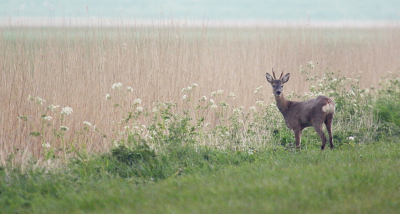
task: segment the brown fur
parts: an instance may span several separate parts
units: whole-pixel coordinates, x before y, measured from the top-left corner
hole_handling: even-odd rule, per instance
[[[319,96],[316,98],[301,102],[287,100],[282,93],[283,88],[283,84],[289,80],[290,75],[289,73],[277,80],[267,73],[266,75],[267,79],[271,84],[277,105],[278,108],[284,117],[285,122],[288,128],[292,129],[295,135],[296,147],[300,149],[301,142],[302,130],[307,127],[313,126],[318,134],[322,142],[321,149],[322,151],[325,147],[327,139],[322,128],[322,124],[325,123],[329,137],[330,149],[334,148],[331,129],[335,108],[334,102],[329,98],[325,96]],[[273,74],[275,76],[274,71]]]

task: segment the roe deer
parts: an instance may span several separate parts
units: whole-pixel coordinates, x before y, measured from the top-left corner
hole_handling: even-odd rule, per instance
[[[325,96],[319,96],[316,98],[301,102],[286,100],[283,94],[282,95],[283,85],[289,80],[290,72],[283,76],[283,70],[279,79],[276,79],[274,72],[272,68],[273,78],[270,74],[266,73],[266,78],[273,88],[273,92],[278,108],[282,114],[288,128],[292,129],[295,135],[296,148],[300,148],[302,132],[303,129],[307,127],[313,126],[318,134],[322,142],[321,149],[322,151],[325,147],[327,139],[324,133],[322,124],[325,123],[329,136],[330,149],[334,148],[331,130],[332,122],[335,110],[335,104],[331,99]]]

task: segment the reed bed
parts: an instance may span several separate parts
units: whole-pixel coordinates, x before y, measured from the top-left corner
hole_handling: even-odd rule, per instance
[[[299,72],[301,65],[306,66],[311,62],[319,65],[312,71],[314,75],[321,74],[326,67],[352,78],[360,77],[360,86],[366,88],[377,85],[381,75],[399,71],[400,41],[400,29],[396,27],[362,28],[316,28],[304,26],[292,27],[231,27],[183,26],[172,23],[158,27],[135,26],[125,27],[7,27],[0,28],[0,87],[1,91],[0,96],[0,163],[5,163],[9,157],[19,162],[28,161],[30,156],[43,161],[43,148],[47,142],[30,135],[34,127],[41,126],[40,122],[30,124],[21,122],[21,115],[32,121],[43,113],[46,106],[56,105],[73,108],[73,113],[54,121],[54,126],[65,126],[70,129],[61,139],[71,145],[75,145],[74,149],[95,153],[107,150],[112,144],[109,137],[115,125],[121,117],[121,111],[113,106],[115,101],[106,100],[106,94],[118,100],[121,105],[130,106],[139,98],[140,106],[151,111],[155,102],[176,102],[180,106],[189,105],[182,99],[185,94],[182,89],[197,83],[197,88],[191,95],[194,100],[200,100],[203,95],[209,99],[212,92],[222,90],[224,95],[235,94],[234,99],[229,99],[232,106],[243,106],[245,110],[255,105],[261,98],[268,102],[273,102],[270,88],[263,76],[273,68],[278,71],[291,72],[291,81],[285,87],[285,95],[293,91],[300,95],[308,92],[311,86]],[[124,92],[118,94],[112,89],[113,83],[122,83]],[[83,121],[90,122],[92,131],[95,124],[97,131],[87,132],[85,136],[79,135],[88,130]],[[36,103],[36,96],[46,101],[41,106]],[[259,93],[253,93],[259,86],[264,86]],[[133,88],[131,92],[126,91],[128,85]],[[29,95],[33,98],[33,102],[27,99]]]

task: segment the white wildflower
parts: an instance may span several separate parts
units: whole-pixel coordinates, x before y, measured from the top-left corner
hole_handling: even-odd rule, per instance
[[[264,86],[261,86],[257,88],[256,87],[256,91],[260,91],[263,87]]]
[[[319,83],[321,84],[318,84],[319,87],[323,87],[323,84]]]
[[[154,113],[158,112],[157,106],[156,108],[155,106],[152,110],[153,114]]]
[[[89,122],[85,121],[82,123],[87,126],[91,126],[93,125]]]
[[[142,125],[140,126],[144,129],[146,129],[148,128],[144,125]]]
[[[36,103],[40,105],[42,105],[45,101],[45,100],[39,97],[36,97]]]
[[[192,86],[193,88],[198,87],[198,84],[194,83]]]
[[[73,111],[73,109],[69,107],[64,107],[63,109],[62,107],[61,114],[68,115],[72,113]]]
[[[45,121],[49,121],[53,118],[50,116],[44,116],[43,119]]]
[[[212,106],[211,104],[211,109],[216,109],[218,106],[214,104]]]
[[[43,146],[41,147],[45,148],[49,148],[52,146],[47,142],[41,145]]]
[[[134,91],[133,90],[133,88],[131,87],[127,87],[127,91],[130,92]]]
[[[105,98],[107,99],[105,100],[111,99],[111,95],[107,93]]]
[[[220,89],[220,90],[217,91],[217,94],[220,95],[224,92],[224,91]]]
[[[112,85],[112,89],[116,89],[121,90],[122,86],[122,83],[115,83]]]
[[[257,111],[256,107],[253,106],[249,108],[251,111],[256,112],[257,112]]]
[[[136,110],[138,112],[142,112],[143,111],[143,107],[137,107]]]
[[[234,108],[233,111],[233,113],[240,113],[241,111],[242,110],[238,108]]]
[[[312,61],[310,61],[309,60],[308,65],[310,68],[314,68],[314,65]]]
[[[180,91],[185,92],[186,90],[186,88],[184,88]]]
[[[191,91],[192,89],[191,85],[190,87],[189,85],[187,88],[187,91]]]
[[[70,129],[68,127],[64,126],[60,126],[61,131],[68,131]]]
[[[218,92],[215,91],[211,92],[211,96],[215,96],[217,93]]]
[[[332,82],[336,82],[337,80],[338,79],[333,79]]]
[[[232,92],[230,92],[229,95],[230,98],[234,98],[235,96],[236,95]]]
[[[134,100],[134,104],[141,104],[141,99],[138,98]]]
[[[202,96],[201,99],[201,101],[203,101],[207,100],[207,97],[206,96]]]
[[[347,138],[349,139],[348,140],[354,141],[353,140],[356,138],[352,136],[351,136]]]
[[[127,130],[129,129],[129,126],[125,126],[124,129]]]
[[[210,99],[209,102],[213,104],[214,104],[214,100],[212,99]]]
[[[256,104],[260,106],[264,106],[264,101],[256,101]]]
[[[53,111],[61,106],[57,105],[54,106],[53,104],[47,107],[47,109],[51,111]]]
[[[29,101],[33,101],[35,98],[30,95],[28,95],[27,100]]]
[[[187,95],[185,95],[181,98],[184,100],[188,99],[187,98]]]

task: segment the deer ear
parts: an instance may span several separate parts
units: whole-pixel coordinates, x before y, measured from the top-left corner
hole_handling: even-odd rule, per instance
[[[273,81],[273,77],[268,73],[266,73],[266,78],[269,83],[272,83]]]
[[[287,73],[287,74],[283,76],[281,80],[282,80],[282,83],[284,83],[288,82],[290,75],[290,73]]]

